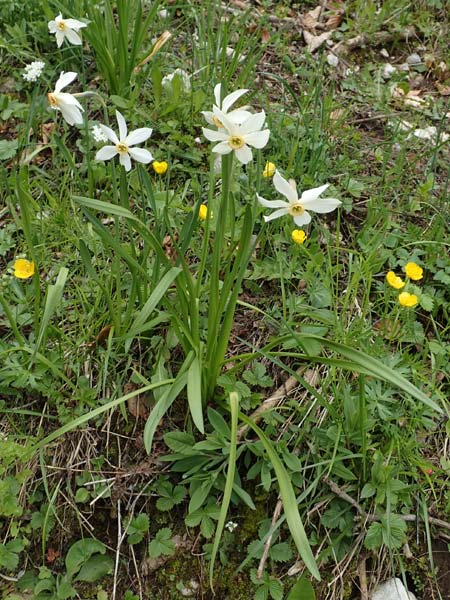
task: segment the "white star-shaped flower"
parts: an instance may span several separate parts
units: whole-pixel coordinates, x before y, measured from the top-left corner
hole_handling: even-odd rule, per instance
[[[214,107],[213,115],[222,123],[223,128],[216,131],[203,128],[203,134],[208,140],[219,143],[214,146],[212,151],[222,155],[234,151],[237,158],[242,164],[246,164],[252,160],[253,156],[250,146],[259,149],[263,148],[267,144],[270,134],[268,129],[262,129],[265,122],[265,112],[251,114],[241,123],[236,123],[216,107]]]
[[[334,210],[342,204],[340,200],[333,198],[318,198],[329,186],[329,183],[319,187],[304,191],[299,199],[294,179],[286,181],[277,170],[273,178],[273,180],[276,190],[286,197],[288,202],[281,200],[269,201],[265,199],[257,194],[257,198],[261,205],[268,208],[277,209],[269,216],[264,216],[264,220],[267,222],[288,214],[292,216],[297,226],[307,225],[311,220],[311,216],[308,211],[316,212],[321,214],[330,212]]]
[[[227,95],[222,102],[221,97],[221,85],[219,82],[214,89],[215,104],[214,106],[219,109],[232,121],[239,124],[246,120],[251,114],[247,109],[247,106],[237,109],[230,110],[233,104],[243,95],[249,91],[246,89],[239,89]],[[202,111],[202,113],[208,123],[212,125],[216,125],[219,129],[223,128],[223,124],[216,116],[213,111]]]
[[[63,117],[69,125],[80,124],[84,123],[82,113],[84,109],[78,101],[72,94],[61,92],[61,90],[74,80],[77,76],[77,73],[73,72],[61,72],[60,76],[55,85],[55,90],[47,95],[50,106],[54,109],[61,111]]]
[[[72,45],[81,45],[82,43],[81,37],[77,34],[79,30],[87,26],[87,24],[72,18],[67,19],[63,19],[61,12],[55,19],[48,22],[48,29],[51,34],[56,34],[57,47],[62,47],[65,36]]]
[[[95,158],[98,160],[109,160],[118,154],[120,163],[123,165],[126,171],[131,170],[131,158],[139,162],[146,164],[150,163],[153,159],[152,154],[147,150],[140,148],[133,148],[133,146],[146,140],[152,135],[152,128],[140,128],[128,134],[125,119],[119,111],[116,111],[116,117],[119,128],[119,138],[112,129],[102,124],[99,125],[103,132],[109,140],[113,142],[114,146],[105,146],[97,152]]]

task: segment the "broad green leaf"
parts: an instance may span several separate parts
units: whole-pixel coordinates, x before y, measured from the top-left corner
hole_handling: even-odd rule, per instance
[[[314,589],[312,585],[306,577],[302,576],[291,589],[288,596],[286,600],[316,600],[316,597]]]
[[[204,503],[209,494],[213,484],[213,480],[211,480],[204,483],[198,487],[192,495],[189,505],[188,512],[193,513],[200,509],[200,508]]]
[[[110,556],[97,554],[91,557],[81,568],[76,578],[76,580],[88,582],[94,582],[111,573],[114,567],[114,561]]]
[[[175,551],[175,545],[171,537],[172,533],[170,528],[161,528],[157,533],[155,537],[149,544],[149,554],[151,558],[156,558],[162,555],[169,556],[173,555]]]
[[[9,550],[5,544],[0,544],[0,566],[9,571],[14,571],[18,567],[19,561],[19,557],[18,553]]]
[[[220,413],[213,409],[214,408],[209,407],[207,412],[209,421],[215,431],[224,438],[229,439],[230,437],[230,428]]]
[[[189,433],[182,431],[174,431],[168,433],[164,435],[164,442],[172,451],[188,456],[192,454],[192,448],[195,443],[195,439],[193,435]]]
[[[92,555],[98,553],[103,554],[107,551],[105,545],[101,542],[93,538],[86,538],[73,543],[67,553],[65,563],[67,571],[67,575],[72,576],[79,571],[82,565],[88,561]]]

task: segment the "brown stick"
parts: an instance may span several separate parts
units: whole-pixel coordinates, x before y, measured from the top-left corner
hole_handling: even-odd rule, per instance
[[[265,542],[263,554],[260,560],[257,572],[257,578],[260,579],[262,578],[264,569],[268,556],[273,536],[272,533]],[[283,500],[279,499],[276,506],[272,518],[271,525],[273,528],[280,515],[282,508],[282,501]]]
[[[252,413],[249,418],[255,423],[259,421],[264,413],[272,409],[281,401],[297,386],[299,382],[297,376],[290,376],[285,382]],[[238,430],[237,437],[238,441],[242,439],[249,427],[248,425],[244,425]],[[301,375],[306,371],[307,367],[303,366],[297,370],[297,374]],[[314,378],[311,376],[311,383],[314,384]],[[315,375],[315,371],[311,372]]]
[[[334,53],[337,53],[339,48],[339,54],[343,53],[344,54],[350,51],[367,45],[372,46],[384,45],[385,44],[393,41],[398,38],[402,40],[408,40],[416,35],[415,27],[410,26],[405,28],[404,30],[395,34],[385,31],[378,32],[374,34],[360,34],[346,41],[339,42],[336,46],[333,47]]]
[[[361,600],[369,600],[368,587],[367,580],[366,563],[366,559],[365,557],[359,562],[357,570],[360,582],[360,586]]]
[[[335,483],[327,477],[323,477],[322,479],[336,495],[351,504],[358,512],[360,514],[369,521],[380,521],[380,517],[373,514],[369,514],[350,496]],[[450,530],[450,523],[436,517],[429,516],[428,519],[429,523],[436,525],[438,527]],[[397,515],[398,517],[407,522],[414,522],[418,520],[416,515],[412,514],[408,514],[404,515]]]

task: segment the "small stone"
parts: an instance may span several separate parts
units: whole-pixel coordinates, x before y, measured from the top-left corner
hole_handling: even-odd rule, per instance
[[[393,578],[378,585],[372,594],[372,600],[417,600],[415,596],[410,592],[408,592],[399,578]]]
[[[339,63],[339,58],[335,55],[331,53],[329,53],[326,58],[327,61],[329,65],[333,67],[337,67]]]
[[[389,55],[388,51],[384,48],[380,50],[380,54],[385,58],[389,58],[390,55]]]
[[[390,63],[386,63],[384,66],[382,75],[384,79],[388,79],[395,73],[397,69],[392,65]]]
[[[414,66],[415,65],[420,65],[422,62],[421,57],[416,53],[414,53],[407,57],[406,62],[410,65]]]

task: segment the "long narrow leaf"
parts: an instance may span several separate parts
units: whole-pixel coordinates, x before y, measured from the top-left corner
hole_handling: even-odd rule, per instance
[[[59,272],[55,283],[48,286],[47,294],[42,318],[39,329],[39,333],[37,338],[34,352],[32,358],[33,361],[42,343],[47,332],[47,329],[51,318],[60,304],[66,280],[69,272],[67,268],[62,267]]]
[[[212,550],[209,573],[211,590],[213,590],[213,575],[215,559],[217,554],[226,519],[229,505],[233,489],[236,465],[237,447],[237,432],[239,409],[239,395],[235,392],[230,392],[231,427],[230,448],[227,473],[224,492]]]
[[[241,413],[240,418],[257,434],[267,453],[275,472],[287,522],[293,539],[301,557],[309,571],[317,580],[321,580],[316,562],[313,555],[299,514],[297,502],[290,478],[284,466],[269,440],[261,429],[254,424],[252,420]]]
[[[155,431],[160,421],[180,393],[187,383],[187,373],[183,373],[178,375],[176,379],[172,383],[170,387],[159,400],[151,412],[144,429],[143,439],[147,453],[150,454]]]
[[[128,352],[133,339],[137,332],[139,332],[166,292],[181,271],[180,268],[173,267],[164,275],[136,317],[130,328],[127,341],[125,347],[126,352]]]
[[[78,196],[74,196],[73,199],[76,203],[88,208],[101,212],[137,221],[140,220],[127,209],[121,206],[107,202],[91,198]]]
[[[190,412],[194,423],[199,431],[203,434],[204,432],[203,410],[202,401],[202,375],[200,358],[196,356],[189,367],[187,381],[187,393]]]
[[[37,451],[64,434],[77,428],[92,419],[138,395],[159,387],[169,385],[175,381],[172,379],[169,379],[153,383],[115,399],[77,418],[54,431],[39,442],[30,451]]]
[[[388,382],[392,384],[423,403],[437,412],[442,414],[443,410],[423,392],[401,375],[377,359],[370,356],[359,350],[352,348],[340,343],[319,336],[303,335],[295,337],[304,337],[308,339],[314,340],[342,355],[353,363],[356,371],[363,369],[363,372]]]

